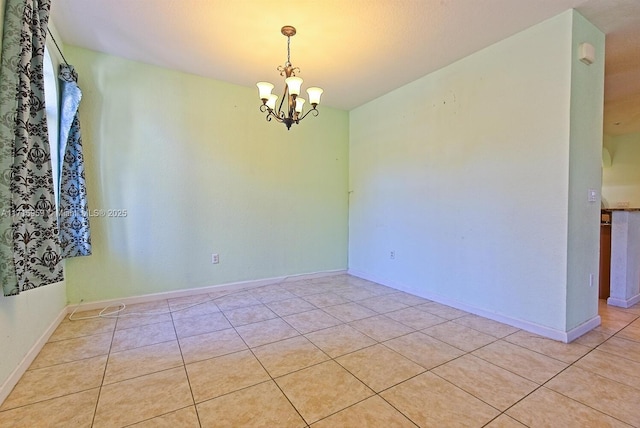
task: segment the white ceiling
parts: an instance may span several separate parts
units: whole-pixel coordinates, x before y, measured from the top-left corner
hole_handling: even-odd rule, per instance
[[[279,33],[282,25],[294,25],[299,32],[291,40],[291,62],[302,70],[298,75],[305,80],[305,85],[325,88],[322,103],[332,107],[349,110],[509,36],[573,7],[606,33],[605,132],[614,135],[640,131],[640,0],[268,0],[53,0],[51,18],[64,43],[245,86],[254,86],[257,81],[266,80],[282,87],[276,67],[286,61],[286,38]]]

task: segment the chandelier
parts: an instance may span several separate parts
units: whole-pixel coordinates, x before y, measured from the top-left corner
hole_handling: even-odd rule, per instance
[[[293,123],[297,124],[306,117],[310,113],[317,117],[319,113],[317,109],[323,89],[316,87],[311,87],[307,89],[310,104],[312,108],[303,114],[304,105],[306,101],[299,96],[303,80],[295,74],[301,70],[297,67],[293,67],[290,61],[290,38],[296,34],[296,29],[292,26],[284,26],[281,30],[282,34],[287,37],[287,60],[284,66],[278,66],[277,70],[280,71],[280,75],[285,77],[285,87],[283,96],[276,109],[278,96],[270,92],[274,89],[274,85],[268,82],[258,82],[259,95],[262,102],[260,109],[266,116],[267,121],[274,119],[280,123],[284,123],[289,131]]]

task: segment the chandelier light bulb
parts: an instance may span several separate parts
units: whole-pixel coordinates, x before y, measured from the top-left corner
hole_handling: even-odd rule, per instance
[[[305,103],[305,99],[301,98],[302,97],[298,97],[296,98],[296,102],[295,109],[296,113],[301,114],[303,111],[303,107]]]
[[[322,89],[318,87],[308,87],[307,91],[309,98],[309,103],[313,105],[314,107],[318,105],[320,103],[320,99],[323,92],[323,89]]]
[[[278,97],[277,95],[273,94],[269,94],[267,98],[266,105],[269,109],[274,110],[275,110],[276,104]]]
[[[296,96],[300,94],[301,86],[304,80],[298,77],[293,76],[285,79],[285,83],[286,83],[289,90],[289,93]]]
[[[272,89],[273,91],[274,85],[268,82],[259,82],[255,85],[258,87],[259,91],[259,95],[261,100],[267,100],[271,94]]]

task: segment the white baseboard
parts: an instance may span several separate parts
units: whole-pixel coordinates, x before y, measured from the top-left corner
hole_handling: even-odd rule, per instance
[[[544,326],[524,320],[514,318],[501,314],[489,311],[440,295],[433,293],[426,293],[421,290],[417,290],[400,283],[371,275],[365,272],[349,269],[349,274],[403,291],[467,312],[502,323],[561,342],[568,343],[601,324],[600,316],[597,316],[569,331],[563,331]]]
[[[640,294],[637,295],[629,299],[621,299],[610,297],[607,300],[607,304],[613,306],[615,306],[624,308],[628,308],[640,302]]]
[[[276,277],[256,280],[243,281],[196,288],[179,290],[113,299],[70,305],[67,307],[70,314],[73,310],[82,311],[101,309],[122,303],[129,305],[154,301],[177,298],[210,293],[216,291],[224,291],[233,292],[286,282],[294,281],[346,274],[347,270],[334,270],[328,271],[317,272]]]
[[[566,333],[567,339],[563,342],[569,343],[590,331],[597,327],[601,324],[601,317],[598,315],[580,325],[570,330]]]
[[[56,329],[66,316],[68,312],[66,307],[61,310],[61,311],[27,353],[18,366],[13,371],[0,387],[0,406],[4,402],[20,379],[24,374],[38,355]]]

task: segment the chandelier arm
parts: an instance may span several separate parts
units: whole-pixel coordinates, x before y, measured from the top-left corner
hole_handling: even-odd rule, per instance
[[[312,113],[313,116],[316,117],[319,115],[319,110],[315,109],[308,110],[303,116],[298,118],[297,121],[301,121],[311,113]]]
[[[267,115],[267,120],[270,121],[273,119],[277,120],[275,121],[281,123],[284,121],[283,118],[277,115],[272,111],[269,112],[271,113]]]
[[[282,123],[284,119],[284,118],[277,115],[275,111],[263,104],[259,108],[261,112],[266,113],[265,119],[270,122],[275,117],[276,121]]]

